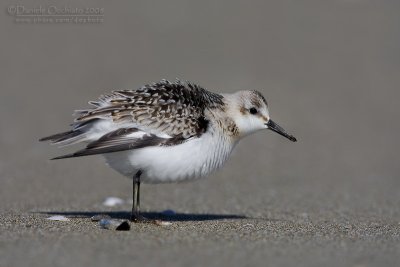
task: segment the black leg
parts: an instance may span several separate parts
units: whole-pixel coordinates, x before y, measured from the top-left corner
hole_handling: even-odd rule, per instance
[[[133,196],[133,201],[131,217],[131,221],[133,221],[137,222],[141,220],[140,211],[140,177],[142,173],[143,172],[139,170],[135,175],[133,178],[133,193],[132,198]]]
[[[137,202],[136,200],[137,204],[137,215],[140,216],[140,178],[138,182],[137,180]]]
[[[165,223],[159,220],[150,220],[140,215],[140,179],[142,172],[140,169],[134,176],[133,179],[133,193],[132,198],[133,196],[133,201],[131,217],[131,221],[137,223],[153,223],[157,225],[166,225]]]

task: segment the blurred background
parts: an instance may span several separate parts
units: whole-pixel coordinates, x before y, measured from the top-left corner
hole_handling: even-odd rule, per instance
[[[37,141],[41,137],[68,129],[73,110],[88,107],[86,102],[115,89],[132,89],[163,78],[189,80],[215,92],[232,92],[245,89],[260,90],[268,100],[272,118],[299,140],[294,144],[271,132],[260,132],[242,141],[225,167],[207,179],[193,183],[143,186],[142,204],[144,211],[155,212],[170,209],[183,213],[231,214],[272,220],[354,222],[375,220],[397,224],[400,219],[399,141],[400,29],[400,2],[363,0],[307,1],[119,1],[81,1],[17,1],[2,1],[0,69],[0,191],[1,209],[4,214],[40,211],[102,211],[101,201],[107,196],[130,197],[131,183],[104,165],[100,156],[50,162],[49,158],[69,152],[68,148],[61,150]],[[102,8],[104,12],[97,22],[33,22],[33,16],[17,16],[15,9],[22,5],[26,10],[39,7]]]

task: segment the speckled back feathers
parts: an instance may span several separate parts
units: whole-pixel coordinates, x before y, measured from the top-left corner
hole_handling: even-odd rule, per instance
[[[76,120],[76,125],[79,125],[83,122],[98,118],[110,118],[115,122],[133,122],[145,128],[155,130],[173,136],[181,135],[184,139],[194,136],[198,136],[205,132],[208,124],[204,116],[204,110],[217,108],[222,109],[224,105],[223,96],[210,92],[199,86],[188,82],[182,82],[178,80],[174,82],[170,82],[165,79],[160,82],[149,84],[135,90],[123,90],[115,91],[111,94],[100,97],[98,101],[94,101],[88,102],[96,108],[78,112],[79,116]]]

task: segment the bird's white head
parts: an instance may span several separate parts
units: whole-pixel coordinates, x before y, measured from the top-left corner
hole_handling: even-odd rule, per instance
[[[257,91],[240,91],[233,94],[225,95],[224,96],[227,102],[227,112],[229,116],[234,122],[238,129],[240,138],[263,129],[269,129],[285,137],[294,142],[297,141],[295,137],[289,134],[281,127],[273,121],[270,118],[267,101],[261,93]]]

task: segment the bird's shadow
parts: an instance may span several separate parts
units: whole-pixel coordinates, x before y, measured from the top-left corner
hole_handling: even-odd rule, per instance
[[[249,218],[242,215],[228,214],[206,214],[184,213],[177,213],[155,212],[142,212],[141,214],[145,217],[149,219],[156,219],[168,221],[184,222],[187,221],[209,221],[213,220],[236,219],[244,219]],[[103,211],[99,212],[93,211],[58,211],[44,212],[40,211],[35,213],[51,215],[62,215],[71,218],[90,218],[97,215],[107,215],[114,219],[122,219],[129,220],[132,213],[124,211],[109,211],[105,212]]]

